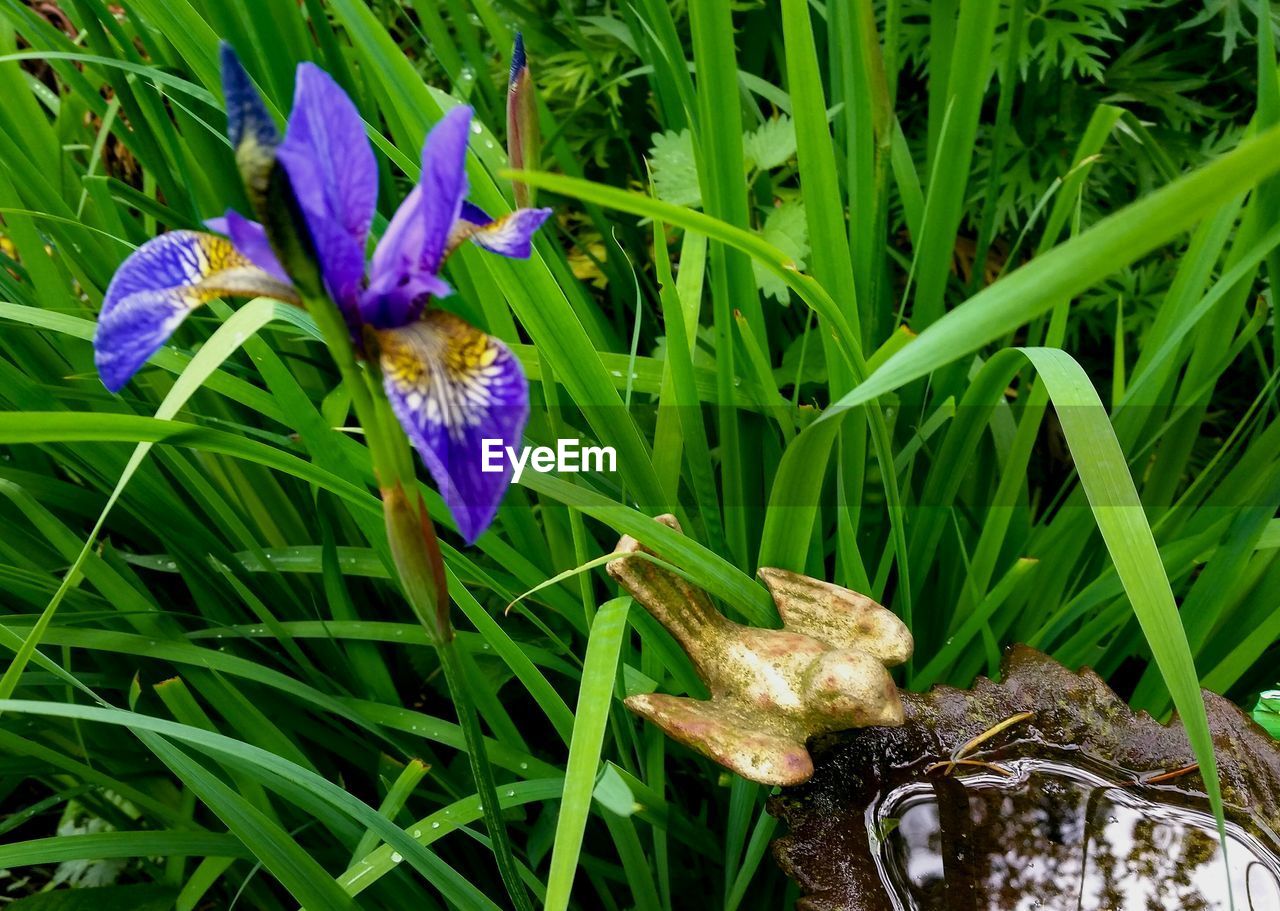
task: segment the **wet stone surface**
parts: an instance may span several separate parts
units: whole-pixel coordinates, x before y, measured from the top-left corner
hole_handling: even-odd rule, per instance
[[[1223,863],[1217,831],[1183,730],[1132,712],[1095,674],[1071,672],[1036,651],[1017,647],[1007,654],[1002,684],[981,680],[968,692],[946,688],[904,696],[907,719],[903,726],[847,732],[811,742],[816,770],[810,783],[784,791],[770,806],[790,831],[773,845],[776,859],[801,887],[805,911],[1228,911],[1228,881],[1238,910],[1280,911],[1280,746],[1227,700],[1206,696],[1228,817],[1228,865]],[[965,764],[941,766],[973,738],[1016,715],[1020,719],[964,754]]]

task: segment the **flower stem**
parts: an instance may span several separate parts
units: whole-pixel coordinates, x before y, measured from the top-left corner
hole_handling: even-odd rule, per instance
[[[527,890],[521,880],[502,815],[491,764],[488,757],[478,716],[470,696],[455,640],[451,640],[440,645],[437,649],[448,688],[455,698],[455,708],[467,747],[469,762],[481,804],[482,814],[489,832],[501,879],[517,911],[533,911]],[[459,699],[458,694],[468,694]]]
[[[317,324],[351,396],[352,406],[365,434],[383,499],[390,548],[404,596],[425,628],[439,658],[446,684],[463,732],[469,764],[500,875],[516,911],[533,911],[527,890],[522,883],[508,833],[501,814],[492,767],[489,761],[478,714],[464,675],[449,618],[450,604],[439,547],[424,503],[414,495],[416,478],[408,440],[394,419],[380,388],[360,365],[345,321],[334,302],[326,297],[306,299],[306,305]]]

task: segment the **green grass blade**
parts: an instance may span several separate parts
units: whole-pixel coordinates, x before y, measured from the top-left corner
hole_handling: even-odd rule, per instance
[[[619,656],[627,628],[630,599],[617,599],[601,605],[593,623],[588,644],[569,754],[544,907],[545,911],[565,911],[569,905],[571,892],[578,868],[584,832],[590,811],[607,721],[612,703]]]
[[[1020,349],[1034,365],[1053,402],[1096,521],[1135,614],[1171,694],[1201,770],[1204,785],[1218,823],[1220,836],[1225,839],[1222,798],[1212,739],[1191,651],[1156,543],[1107,413],[1082,367],[1065,352],[1053,349]]]

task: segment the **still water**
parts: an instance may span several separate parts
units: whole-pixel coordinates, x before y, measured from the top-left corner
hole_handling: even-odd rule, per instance
[[[1142,787],[1113,770],[1059,760],[1024,758],[1000,764],[1009,774],[961,769],[954,775],[918,780],[892,790],[867,810],[867,823],[880,875],[898,911],[1230,911],[1228,881],[1238,910],[1280,911],[1280,859],[1271,833],[1253,832],[1229,821],[1225,865],[1213,817],[1206,809],[1181,800],[1173,789]]]

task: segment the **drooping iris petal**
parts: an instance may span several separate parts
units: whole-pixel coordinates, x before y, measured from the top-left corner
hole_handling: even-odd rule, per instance
[[[340,86],[325,72],[309,62],[298,66],[294,103],[284,140],[276,154],[285,168],[306,221],[330,293],[350,318],[355,315],[355,304],[364,275],[365,246],[376,203],[378,177],[376,163],[358,110]]]
[[[104,384],[112,393],[121,389],[146,360],[159,349],[190,312],[211,299],[223,296],[267,296],[291,302],[298,301],[292,288],[257,267],[224,237],[186,230],[170,232],[148,242],[132,254],[116,272],[106,293],[94,340],[95,362]]]
[[[274,165],[279,138],[279,133],[261,98],[236,54],[229,44],[223,43],[220,48],[221,72],[228,119],[227,132],[245,186],[256,211],[261,211],[265,204],[270,173]]]
[[[384,383],[393,410],[435,480],[463,538],[471,544],[491,522],[512,475],[507,458],[496,459],[497,471],[486,472],[486,451],[504,452],[506,446],[518,447],[528,414],[528,388],[520,363],[504,344],[480,331],[453,314],[432,309],[419,321],[400,328],[378,332]]]
[[[461,212],[461,217],[454,230],[454,245],[466,239],[485,249],[508,257],[524,259],[532,254],[532,236],[553,212],[550,208],[518,209],[493,220],[482,210],[467,202]]]
[[[257,222],[247,219],[234,210],[228,209],[224,216],[206,220],[205,225],[211,230],[228,236],[237,250],[264,271],[283,282],[288,282],[289,278],[271,248],[265,229]]]

